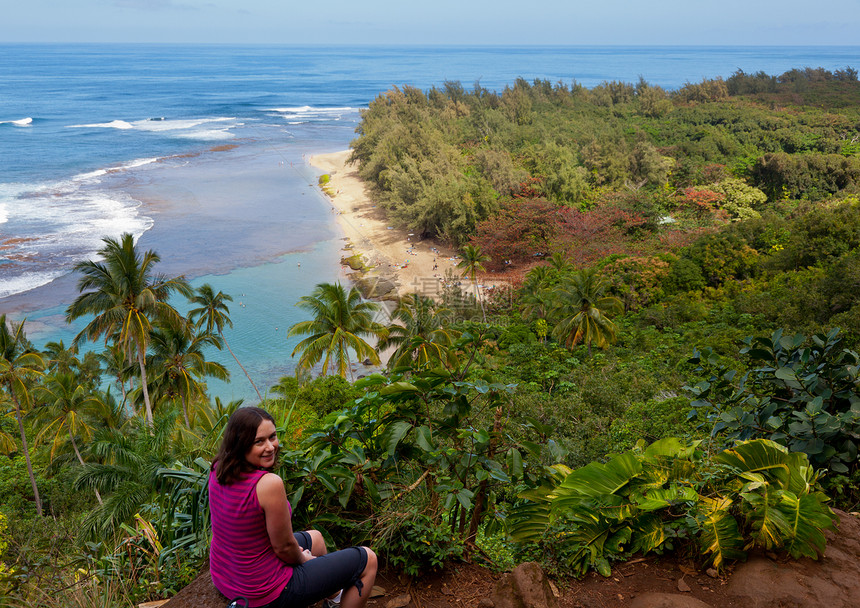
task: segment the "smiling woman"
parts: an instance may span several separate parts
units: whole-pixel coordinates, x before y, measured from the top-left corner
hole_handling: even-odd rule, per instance
[[[329,554],[321,533],[316,530],[293,532],[291,521],[292,510],[281,478],[272,471],[277,462],[279,443],[274,419],[268,412],[256,407],[244,407],[233,413],[226,426],[221,447],[213,463],[209,481],[210,508],[213,533],[210,552],[210,571],[214,586],[237,605],[300,608],[325,599],[327,607],[339,603],[345,608],[364,608],[376,575],[377,563],[375,554],[368,547],[352,547]]]

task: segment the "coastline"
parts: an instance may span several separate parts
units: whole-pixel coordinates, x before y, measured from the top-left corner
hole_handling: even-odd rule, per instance
[[[359,253],[370,268],[367,276],[388,279],[395,284],[398,297],[418,291],[424,295],[434,297],[441,292],[441,280],[449,267],[457,273],[456,265],[458,261],[455,250],[432,239],[417,240],[417,236],[390,224],[383,209],[377,206],[363,181],[359,178],[357,168],[347,163],[351,150],[313,155],[307,161],[312,166],[331,177],[323,192],[329,202],[348,243],[343,254],[343,259]],[[345,270],[349,273],[349,266],[344,265]]]

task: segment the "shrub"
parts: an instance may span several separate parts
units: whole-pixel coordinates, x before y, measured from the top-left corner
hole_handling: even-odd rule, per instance
[[[817,474],[803,453],[792,453],[776,443],[762,439],[746,442],[709,457],[697,448],[699,441],[687,446],[674,438],[667,438],[647,446],[615,456],[605,464],[594,462],[572,472],[558,466],[553,483],[519,494],[523,501],[509,515],[508,526],[512,539],[539,555],[549,571],[583,575],[592,568],[607,577],[611,574],[610,561],[626,559],[637,553],[647,554],[682,548],[698,554],[704,562],[721,569],[729,560],[742,559],[750,548],[784,551],[794,558],[819,556],[824,551],[825,539],[822,530],[834,528],[835,514],[823,503],[828,499],[816,489]]]

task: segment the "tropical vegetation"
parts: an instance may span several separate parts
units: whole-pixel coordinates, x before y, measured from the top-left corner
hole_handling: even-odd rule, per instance
[[[855,512],[860,501],[860,464],[856,444],[860,419],[860,143],[860,98],[856,70],[798,69],[778,76],[740,73],[667,91],[648,84],[608,82],[594,88],[518,80],[499,94],[453,83],[425,92],[404,86],[379,96],[363,114],[352,156],[392,219],[424,236],[446,239],[460,251],[459,267],[440,294],[409,293],[387,308],[338,283],[322,283],[296,303],[304,318],[288,330],[300,342],[283,356],[298,372],[259,389],[245,371],[261,404],[275,415],[284,451],[277,470],[287,485],[297,527],[317,526],[337,545],[370,542],[388,567],[415,576],[464,558],[503,570],[519,560],[537,559],[556,577],[578,576],[592,569],[608,576],[615,563],[639,554],[675,552],[718,571],[756,547],[792,558],[820,556],[837,508]],[[105,238],[99,260],[78,265],[79,292],[66,314],[86,324],[73,344],[30,342],[24,321],[0,316],[0,603],[12,606],[125,606],[170,595],[197,576],[209,546],[205,478],[227,417],[243,403],[213,398],[208,382],[227,377],[216,356],[231,335],[229,294],[158,273],[159,256],[124,235]],[[356,363],[366,362],[376,370],[356,379]]]

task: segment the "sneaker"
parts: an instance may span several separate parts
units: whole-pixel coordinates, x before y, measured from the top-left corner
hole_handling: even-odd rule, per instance
[[[322,604],[322,608],[340,608],[340,601],[336,601],[329,598],[327,598],[323,600]]]

